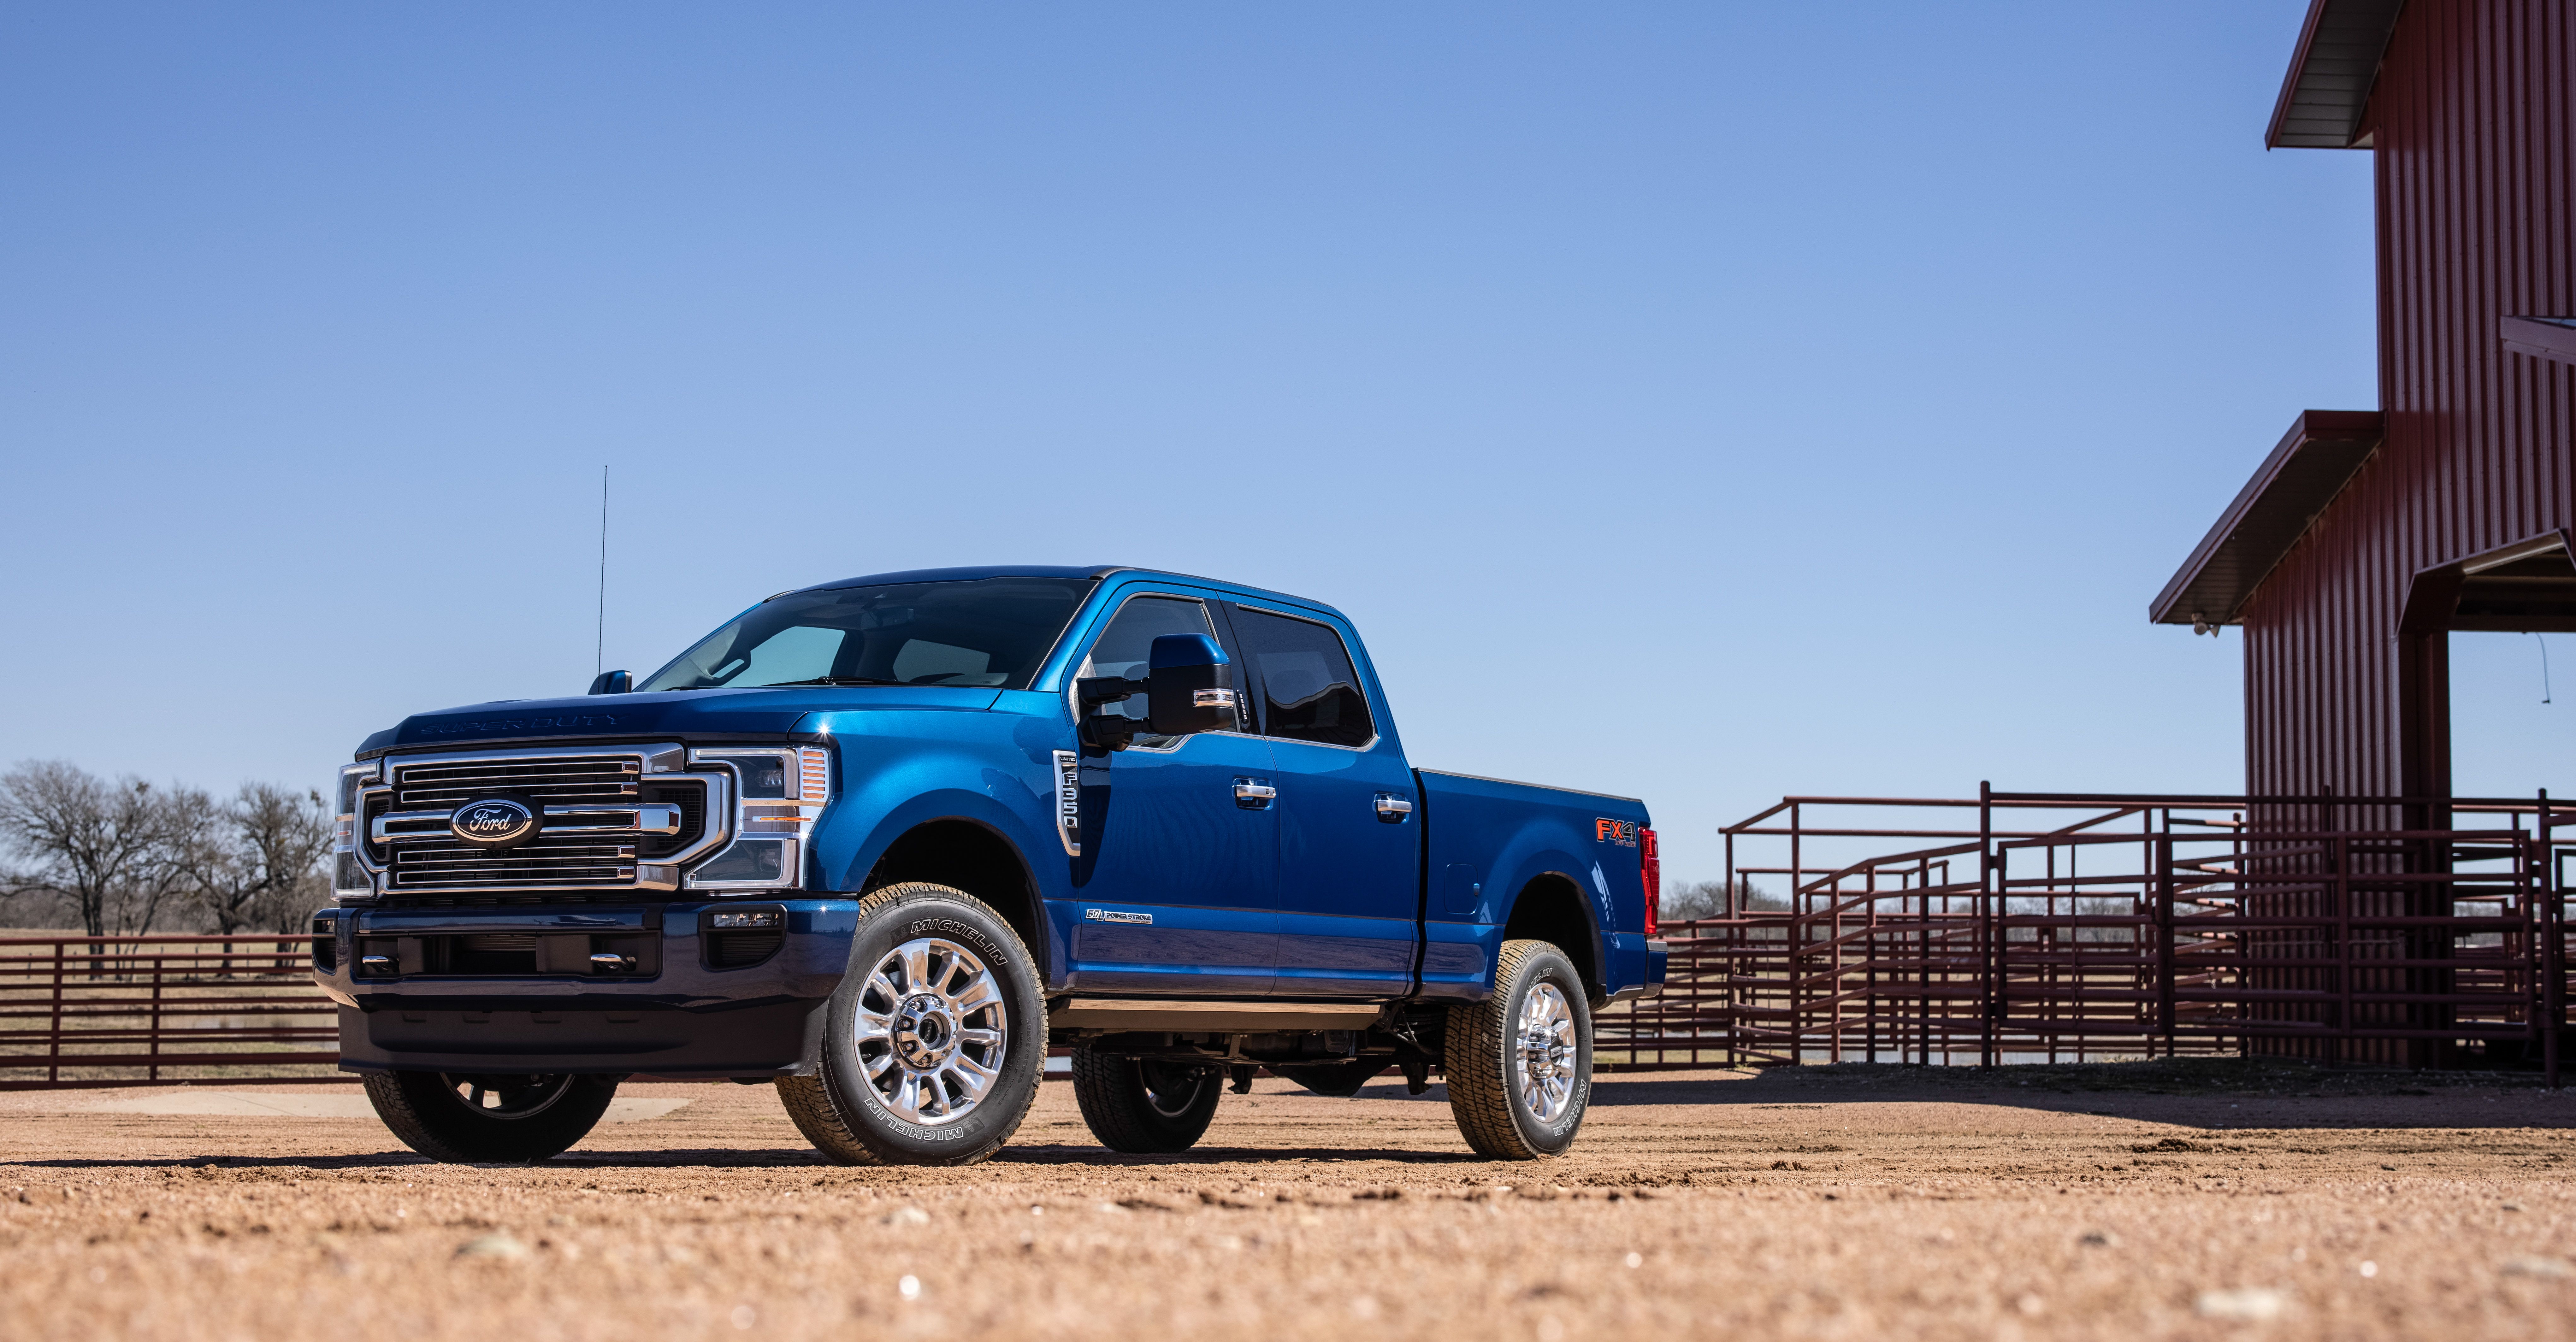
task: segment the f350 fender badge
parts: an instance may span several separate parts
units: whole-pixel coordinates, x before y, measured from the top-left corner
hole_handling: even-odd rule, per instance
[[[1632,848],[1638,844],[1638,822],[1596,818],[1596,841]]]
[[[1084,916],[1087,921],[1121,924],[1151,925],[1154,917],[1149,913],[1115,911],[1092,908],[1084,910]]]

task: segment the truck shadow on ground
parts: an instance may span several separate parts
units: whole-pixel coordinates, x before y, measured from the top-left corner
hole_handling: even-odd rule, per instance
[[[1199,1146],[1179,1153],[1123,1154],[1096,1146],[1062,1145],[1007,1146],[994,1156],[995,1163],[1127,1167],[1213,1166],[1295,1162],[1376,1162],[1426,1166],[1491,1163],[1487,1158],[1468,1151],[1434,1151],[1289,1145],[1274,1147]]]
[[[1595,1108],[1708,1106],[1736,1110],[1818,1110],[1841,1105],[1937,1103],[1993,1106],[2203,1128],[2576,1128],[2576,1094],[2546,1091],[2530,1073],[2436,1073],[2328,1068],[2284,1059],[2160,1059],[2125,1063],[2009,1066],[1991,1069],[1851,1063],[1668,1078],[1651,1073],[1608,1074],[1596,1079],[1591,1102]]]

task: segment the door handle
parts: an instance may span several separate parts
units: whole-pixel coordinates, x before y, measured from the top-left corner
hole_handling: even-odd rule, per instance
[[[1403,823],[1415,808],[1410,800],[1396,794],[1380,793],[1374,797],[1374,810],[1379,820],[1384,823],[1397,824]]]
[[[1241,809],[1259,810],[1268,808],[1277,795],[1277,788],[1261,780],[1247,777],[1238,777],[1233,780],[1233,789],[1236,802]]]

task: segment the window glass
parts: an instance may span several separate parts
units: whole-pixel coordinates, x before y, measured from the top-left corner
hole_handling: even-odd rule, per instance
[[[738,678],[742,683],[758,685],[829,676],[837,652],[847,635],[842,629],[798,625],[785,628],[752,649]]]
[[[647,691],[802,684],[905,684],[1023,688],[1093,585],[1089,579],[1002,578],[871,585],[792,592],[763,603],[720,629],[637,687]]]
[[[1148,673],[1151,646],[1154,638],[1169,634],[1213,635],[1213,630],[1202,602],[1166,597],[1140,597],[1127,600],[1095,643],[1080,677],[1119,677],[1141,681]],[[1124,701],[1105,705],[1099,710],[1103,715],[1143,720],[1149,716],[1147,696],[1140,694]],[[1171,744],[1176,738],[1140,733],[1132,743],[1150,748]]]
[[[1353,747],[1364,746],[1376,735],[1351,659],[1334,629],[1319,623],[1236,607],[1236,630],[1261,680],[1268,736]]]
[[[892,662],[893,678],[909,683],[938,682],[956,684],[976,684],[989,674],[990,654],[975,649],[921,639],[907,640]]]

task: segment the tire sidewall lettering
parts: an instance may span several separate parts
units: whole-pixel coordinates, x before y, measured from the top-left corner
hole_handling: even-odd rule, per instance
[[[1003,982],[1015,1032],[1006,1047],[1006,1058],[1019,1058],[1029,1046],[1024,1020],[1043,1020],[1042,998],[1037,995],[1033,967],[972,919],[981,911],[957,907],[942,895],[926,894],[896,901],[872,913],[853,944],[852,968],[844,992],[863,982],[868,966],[900,942],[931,936],[954,941],[982,957]],[[885,1140],[927,1153],[990,1140],[997,1126],[1016,1129],[1021,1111],[1034,1099],[1034,1084],[1014,1103],[1008,1094],[993,1094],[986,1103],[954,1124],[922,1125],[893,1114],[871,1084],[831,1086],[861,1111],[852,1117],[869,1125]],[[837,992],[824,1047],[838,1055],[851,1048],[844,1023],[843,994]],[[920,904],[949,904],[956,912],[920,909]],[[1039,1029],[1036,1047],[1043,1053],[1043,1028]],[[988,1103],[994,1098],[1006,1102],[998,1107]],[[1022,1089],[1006,1079],[1005,1087]]]

